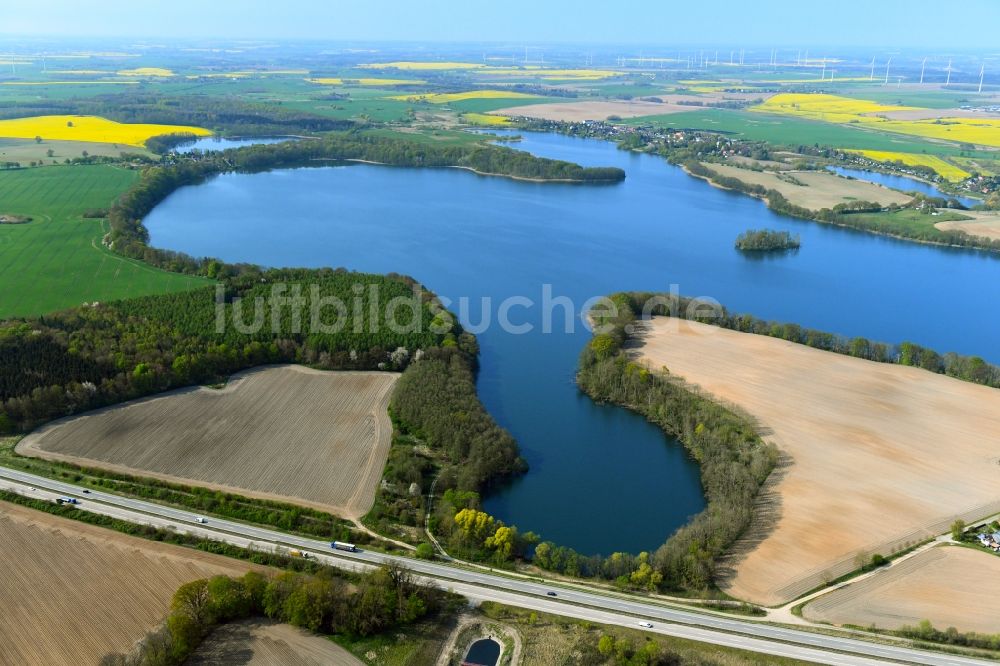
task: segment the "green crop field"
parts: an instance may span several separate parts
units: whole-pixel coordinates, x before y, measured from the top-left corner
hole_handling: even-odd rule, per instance
[[[939,155],[958,155],[963,152],[958,145],[930,141],[848,125],[827,123],[785,116],[719,109],[708,109],[681,113],[631,118],[622,122],[636,125],[651,124],[680,129],[700,129],[730,133],[746,139],[765,141],[781,145],[818,145],[846,149],[859,149],[932,154]]]
[[[100,244],[107,223],[99,219],[84,219],[81,214],[88,209],[105,208],[136,179],[137,172],[105,165],[57,166],[0,172],[0,213],[30,216],[34,220],[24,224],[0,224],[0,318],[36,315],[89,302],[184,290],[208,284],[202,279],[162,271],[112,253]]]
[[[484,113],[500,109],[546,103],[576,101],[575,99],[554,97],[540,97],[530,98],[482,98],[461,100],[449,103],[445,106],[461,112]]]
[[[316,86],[312,92],[315,97],[311,99],[295,99],[282,102],[285,108],[308,112],[339,119],[358,119],[364,117],[380,122],[391,122],[405,120],[408,116],[408,110],[415,108],[414,104],[405,101],[389,99],[390,96],[404,94],[398,91],[337,86],[329,86],[327,91]],[[346,99],[316,99],[325,93],[330,94],[346,94],[350,96]]]

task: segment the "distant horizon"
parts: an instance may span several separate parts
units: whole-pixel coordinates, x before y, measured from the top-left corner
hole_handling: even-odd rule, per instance
[[[371,0],[363,5],[313,0],[285,0],[279,11],[262,0],[203,2],[176,0],[167,6],[137,8],[125,0],[106,0],[82,6],[73,0],[52,0],[31,6],[0,6],[0,39],[103,39],[197,41],[208,40],[330,42],[334,43],[525,44],[619,46],[663,48],[733,45],[749,48],[839,48],[986,51],[999,58],[1000,11],[992,0],[969,0],[961,6],[963,22],[957,25],[953,11],[937,2],[885,0],[875,3],[859,0],[841,0],[836,8],[811,6],[798,2],[771,3],[764,8],[735,0],[716,0],[707,16],[704,7],[642,1],[621,9],[586,0],[551,0],[543,4],[512,0],[500,12],[430,0],[415,5],[397,1]],[[843,35],[841,43],[830,44],[830,34]],[[705,36],[704,42],[690,38],[698,33]]]

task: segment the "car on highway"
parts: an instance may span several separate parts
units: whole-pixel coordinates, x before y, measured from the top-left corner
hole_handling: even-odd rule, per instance
[[[207,524],[207,521],[208,522],[206,518],[202,516],[197,516],[194,521],[200,524]]]
[[[653,628],[653,624],[649,622],[640,622],[639,621],[638,626],[648,629],[649,629]]]
[[[553,591],[549,591],[545,594],[547,594],[547,596],[556,597],[557,595],[557,593]]]
[[[92,492],[88,489],[84,489],[83,488],[82,493],[86,494],[90,494]]]

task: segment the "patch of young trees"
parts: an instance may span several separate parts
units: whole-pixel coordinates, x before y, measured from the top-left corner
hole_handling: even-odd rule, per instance
[[[148,633],[130,654],[112,653],[102,659],[101,666],[166,666],[183,664],[215,628],[225,623],[253,617],[265,617],[321,634],[336,634],[364,638],[407,625],[454,605],[454,595],[417,584],[407,569],[391,563],[369,573],[341,579],[326,568],[310,574],[288,571],[271,576],[253,570],[239,578],[221,575],[184,584],[174,593],[168,617],[160,627]]]

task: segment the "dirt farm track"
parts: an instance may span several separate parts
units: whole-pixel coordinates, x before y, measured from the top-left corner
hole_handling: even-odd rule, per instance
[[[128,536],[0,501],[0,560],[4,573],[0,580],[0,608],[5,609],[0,624],[0,664],[97,664],[106,653],[128,651],[132,645],[166,617],[174,591],[185,582],[218,574],[241,575],[248,570],[248,565],[227,558]]]
[[[350,519],[365,514],[372,505],[391,442],[391,427],[387,412],[389,396],[398,374],[378,372],[325,372],[291,365],[260,368],[235,375],[223,389],[200,388],[184,389],[58,421],[31,434],[18,444],[17,453],[226,490],[239,494],[298,503],[328,511]]]

